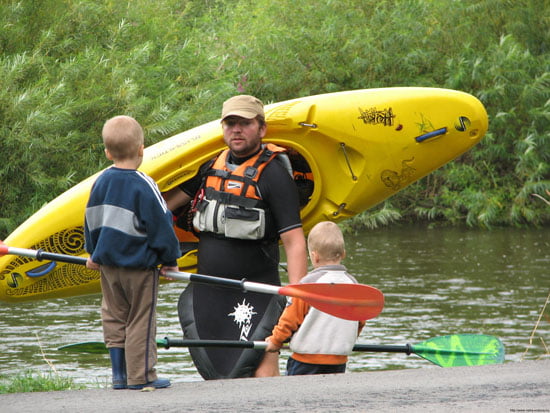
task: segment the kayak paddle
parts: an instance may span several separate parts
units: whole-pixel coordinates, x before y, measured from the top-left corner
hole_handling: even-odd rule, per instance
[[[415,354],[441,367],[471,366],[495,364],[500,364],[504,362],[504,348],[502,342],[497,338],[489,335],[469,334],[456,334],[431,338],[418,344],[392,345],[355,344],[353,351],[360,352],[386,352]],[[213,347],[236,348],[247,348],[261,350],[265,350],[267,343],[262,341],[214,340],[201,340],[171,339],[167,337],[163,339],[157,339],[158,348],[183,347]],[[82,342],[68,345],[57,348],[62,351],[82,353],[108,353],[107,348],[103,342]]]
[[[472,366],[494,364],[500,364],[504,362],[505,351],[502,342],[497,338],[493,336],[478,334],[456,334],[432,338],[414,345],[407,344],[403,346],[386,346],[393,349],[377,350],[375,346],[370,346],[368,350],[364,349],[359,351],[388,351],[405,353],[408,355],[413,353],[433,363],[442,367]]]
[[[291,284],[284,286],[276,286],[268,284],[239,280],[182,272],[170,271],[165,276],[169,278],[179,280],[210,284],[262,293],[287,296],[300,298],[319,310],[337,317],[349,320],[367,320],[375,317],[382,311],[384,304],[384,297],[382,292],[374,287],[362,284],[329,284],[317,283]],[[82,265],[86,264],[87,258],[62,254],[46,252],[42,250],[36,250],[10,247],[4,244],[0,244],[0,256],[9,254],[30,257],[39,260],[57,261]]]

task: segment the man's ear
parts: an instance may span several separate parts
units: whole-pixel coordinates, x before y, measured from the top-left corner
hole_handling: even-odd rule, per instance
[[[260,126],[259,133],[261,138],[263,139],[265,136],[267,131],[267,127],[266,123],[265,123]]]

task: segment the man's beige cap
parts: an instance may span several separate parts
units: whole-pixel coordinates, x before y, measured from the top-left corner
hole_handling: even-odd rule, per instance
[[[253,96],[247,95],[237,95],[225,101],[222,110],[222,121],[229,116],[237,116],[248,119],[253,119],[258,115],[265,116],[264,113],[263,104],[260,100]]]

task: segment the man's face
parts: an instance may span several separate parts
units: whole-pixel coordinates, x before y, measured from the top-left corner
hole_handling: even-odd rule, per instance
[[[237,116],[230,116],[223,120],[222,125],[224,141],[236,157],[244,157],[255,153],[260,147],[262,139],[265,136],[266,128],[265,124],[261,127],[257,119],[248,119]]]

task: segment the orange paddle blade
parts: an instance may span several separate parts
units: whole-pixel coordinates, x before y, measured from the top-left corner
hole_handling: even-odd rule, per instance
[[[298,297],[319,310],[343,319],[359,321],[373,318],[380,314],[384,305],[384,297],[382,292],[374,287],[362,284],[341,284],[319,283],[305,283],[288,285],[280,288],[279,293],[287,296]]]

